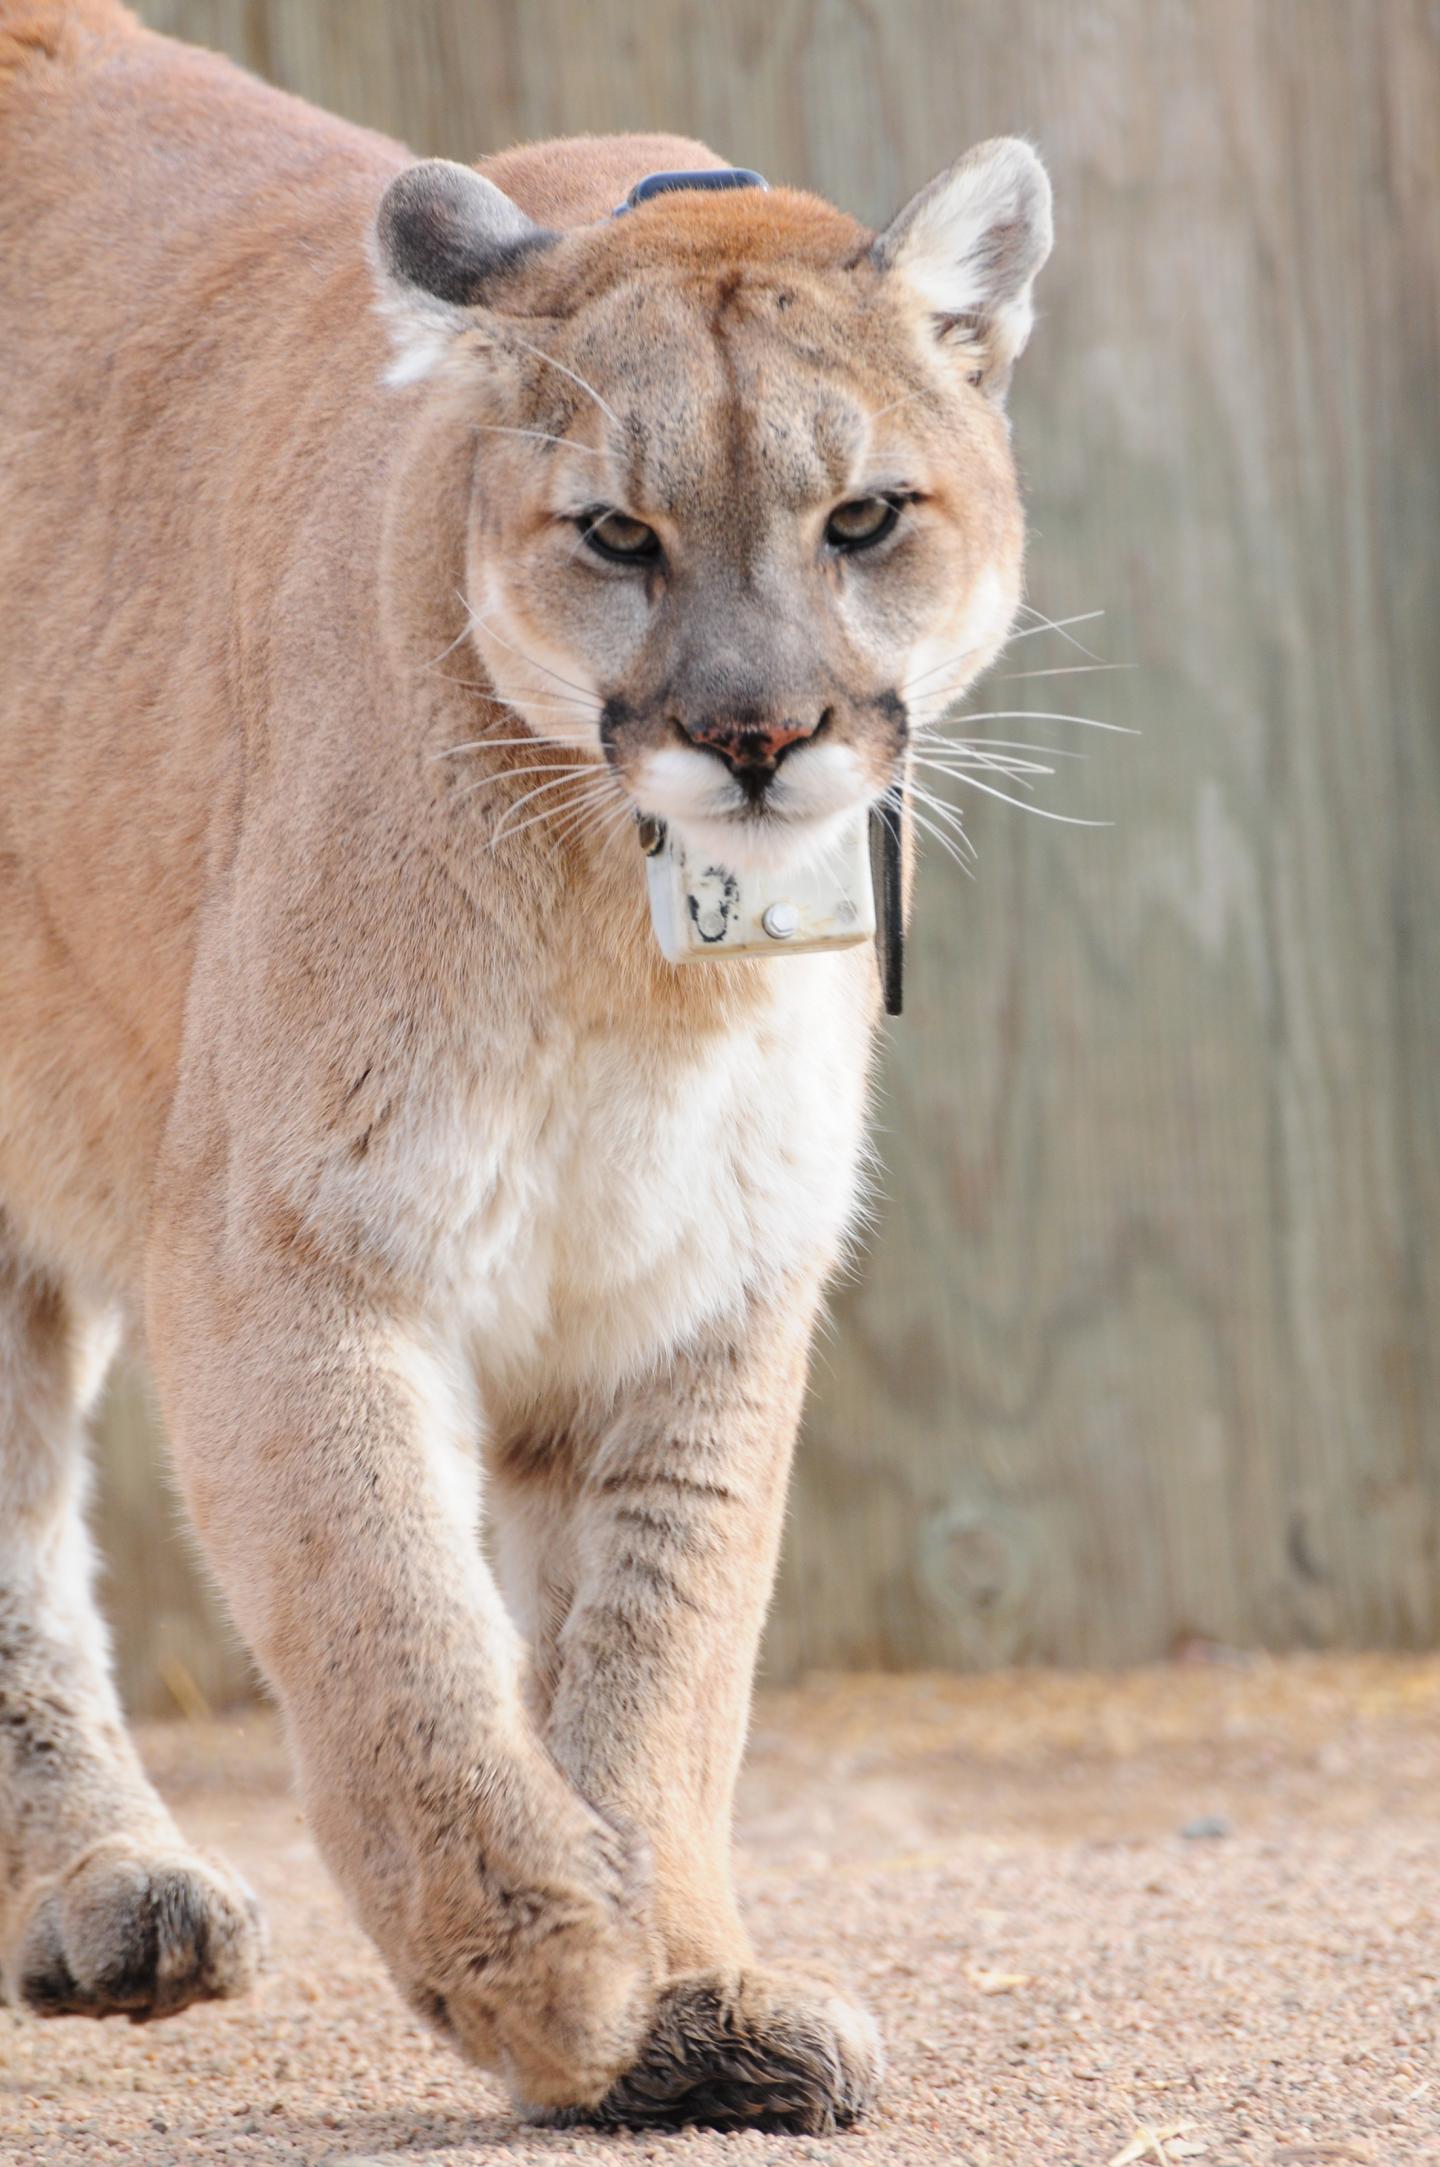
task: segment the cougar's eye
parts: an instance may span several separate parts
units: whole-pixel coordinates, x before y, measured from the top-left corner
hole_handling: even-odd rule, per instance
[[[892,531],[899,517],[902,499],[890,496],[869,496],[856,499],[839,506],[831,513],[825,529],[825,539],[828,546],[839,551],[853,551],[873,546]]]
[[[646,561],[658,556],[660,549],[659,537],[651,527],[619,511],[599,505],[581,515],[576,522],[586,545],[596,554],[609,560],[630,563]]]

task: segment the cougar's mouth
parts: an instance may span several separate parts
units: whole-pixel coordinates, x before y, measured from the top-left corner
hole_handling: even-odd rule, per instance
[[[661,746],[624,763],[620,772],[641,811],[666,821],[695,847],[740,870],[761,865],[773,868],[798,861],[826,848],[841,827],[862,814],[877,790],[850,747],[821,741],[795,746],[779,764],[736,769],[712,752],[688,745]]]

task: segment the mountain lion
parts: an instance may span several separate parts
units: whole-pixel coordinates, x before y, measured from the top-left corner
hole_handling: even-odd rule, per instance
[[[881,2062],[871,2019],[827,1985],[755,1963],[731,1890],[730,1807],[817,1308],[855,1211],[878,973],[869,947],[676,968],[655,943],[635,815],[662,822],[739,880],[781,875],[905,780],[916,697],[957,693],[999,651],[1019,598],[1023,526],[1002,401],[1050,238],[1049,186],[1033,152],[1007,139],[972,150],[874,235],[818,198],[784,187],[702,185],[721,163],[698,143],[648,136],[529,145],[471,167],[427,162],[143,28],[113,0],[0,0],[0,1863],[0,1952],[7,1995],[43,2014],[158,2016],[247,1988],[262,1952],[256,1908],[233,1871],[188,1849],[126,1740],[89,1587],[81,1429],[120,1328],[148,1350],[187,1507],[232,1611],[284,1711],[313,1835],[410,2003],[535,2114],[824,2131],[855,2118]],[[693,178],[629,201],[656,170]]]

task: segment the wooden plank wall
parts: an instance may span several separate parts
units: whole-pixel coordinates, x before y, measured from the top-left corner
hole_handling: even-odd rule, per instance
[[[517,137],[648,126],[692,131],[774,177],[814,185],[874,222],[975,138],[1018,129],[1043,146],[1057,185],[1059,245],[1013,405],[1034,523],[1030,597],[1048,617],[1105,611],[1072,634],[1128,673],[1030,677],[1088,659],[1054,632],[1027,633],[974,704],[978,712],[1059,709],[1138,728],[1133,740],[1065,724],[991,722],[998,736],[1045,736],[1071,752],[1045,803],[1112,827],[1067,828],[976,797],[968,813],[981,864],[973,882],[936,854],[922,866],[910,1015],[893,1030],[882,1079],[880,1225],[822,1348],[769,1655],[775,1673],[817,1664],[1108,1662],[1156,1656],[1195,1634],[1240,1643],[1433,1643],[1440,1621],[1440,756],[1436,603],[1440,16],[1422,0],[680,0],[153,0],[150,20],[230,51],[284,85],[438,152],[466,158]],[[151,1517],[138,1593],[117,1591],[131,1691],[153,1694],[155,1641],[182,1646],[189,1603]],[[140,1432],[131,1398],[111,1432],[106,1538],[133,1559]],[[216,1689],[242,1675],[197,1626],[190,1666]]]

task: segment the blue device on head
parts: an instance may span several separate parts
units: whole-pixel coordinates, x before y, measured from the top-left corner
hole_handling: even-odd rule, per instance
[[[658,195],[689,190],[726,190],[751,187],[767,190],[769,185],[760,174],[750,169],[720,168],[691,171],[664,171],[651,174],[635,184],[613,214],[619,216]]]

